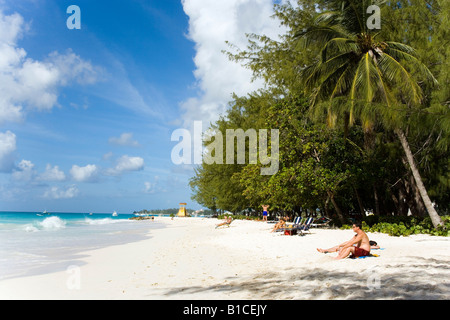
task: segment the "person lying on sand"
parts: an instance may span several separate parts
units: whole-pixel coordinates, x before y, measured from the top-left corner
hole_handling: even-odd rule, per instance
[[[337,257],[333,258],[338,260],[345,258],[351,253],[355,257],[368,256],[370,253],[371,247],[368,236],[362,229],[361,223],[355,223],[352,227],[353,231],[357,234],[351,239],[341,244],[328,249],[317,248],[317,252],[318,251],[322,253],[339,252]]]
[[[215,228],[217,228],[221,226],[228,225],[232,222],[232,220],[231,216],[227,216],[229,217],[225,217],[224,222],[217,225],[216,226]]]
[[[372,249],[380,249],[380,245],[379,247],[376,241],[371,241],[373,240],[369,241],[371,248]]]
[[[274,227],[271,231],[272,232],[273,232],[281,228],[285,227],[286,223],[286,218],[281,218],[280,220]]]

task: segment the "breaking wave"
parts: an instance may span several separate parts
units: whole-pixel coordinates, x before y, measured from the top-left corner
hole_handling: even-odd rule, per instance
[[[44,221],[34,223],[32,224],[26,224],[23,229],[27,232],[37,232],[43,230],[58,230],[62,229],[66,227],[66,222],[62,219],[56,216],[51,216],[53,217],[48,217],[43,220]]]
[[[95,219],[85,218],[85,223],[86,223],[90,225],[99,225],[110,224],[120,222],[123,220],[115,220],[111,218],[97,219]]]

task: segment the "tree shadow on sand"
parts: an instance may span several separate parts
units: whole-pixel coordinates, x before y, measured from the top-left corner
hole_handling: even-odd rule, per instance
[[[426,259],[421,257],[405,257],[405,262],[367,268],[357,273],[335,270],[330,270],[320,267],[298,270],[287,268],[278,272],[268,272],[249,278],[236,276],[228,278],[223,282],[208,286],[191,286],[171,288],[163,294],[169,298],[173,298],[179,294],[192,295],[194,299],[197,294],[211,294],[211,298],[219,295],[233,299],[234,293],[251,299],[341,299],[450,299],[450,285],[447,281],[450,274],[450,268],[448,261],[435,258]]]

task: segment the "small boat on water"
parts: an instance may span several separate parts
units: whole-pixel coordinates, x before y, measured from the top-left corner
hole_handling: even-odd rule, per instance
[[[118,214],[115,210],[112,214],[113,217],[117,217],[118,215]]]
[[[41,213],[37,213],[37,216],[41,216],[50,215],[49,211],[48,213],[47,210],[45,210]]]

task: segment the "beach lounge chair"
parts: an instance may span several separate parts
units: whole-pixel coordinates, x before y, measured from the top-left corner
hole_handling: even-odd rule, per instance
[[[300,215],[298,218],[297,216],[295,220],[294,221],[294,227],[298,227],[302,225],[303,219]]]
[[[303,217],[299,216],[294,219],[293,223],[288,225],[290,229],[291,228],[299,228],[297,227],[301,226],[302,218]]]
[[[302,218],[300,217],[296,217],[293,223],[286,223],[285,227],[279,228],[276,230],[274,231],[277,232],[281,232],[286,233],[286,231],[295,230],[301,225]]]
[[[227,221],[220,224],[216,225],[215,229],[223,227],[230,227],[231,223],[235,220],[229,220],[231,221]]]
[[[291,223],[284,228],[283,228],[282,232],[283,230],[284,235],[296,235],[298,230],[297,229],[301,224],[302,219],[300,216],[295,218],[293,223]]]
[[[311,226],[312,227],[319,227],[326,228],[330,227],[330,224],[332,220],[326,217],[321,217],[323,218],[320,218],[315,221],[314,222],[316,223],[312,223]]]
[[[314,220],[314,218],[310,217],[308,218],[307,218],[304,224],[298,227],[297,228],[298,231],[300,231],[299,234],[302,235],[306,232],[309,231],[310,233],[310,228]]]

